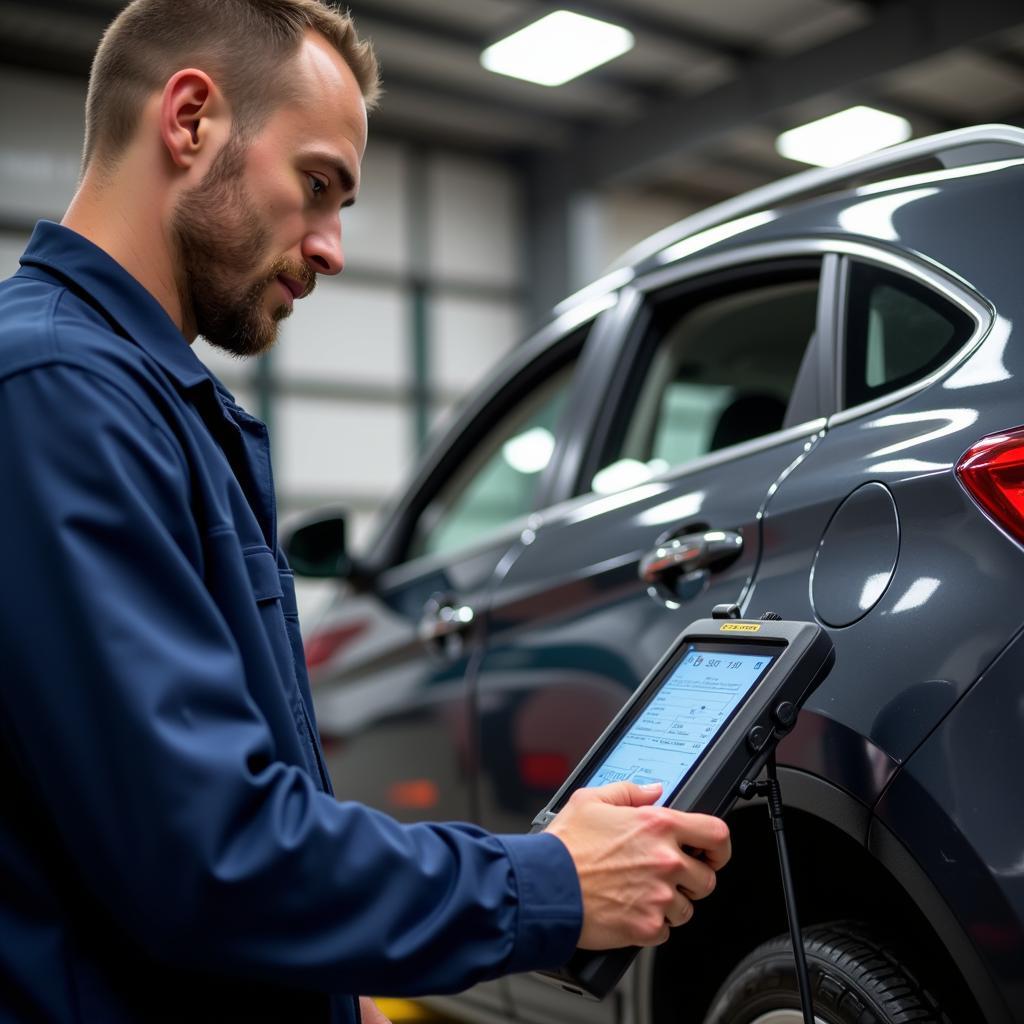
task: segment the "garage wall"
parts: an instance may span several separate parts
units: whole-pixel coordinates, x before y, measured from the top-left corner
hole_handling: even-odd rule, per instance
[[[611,264],[636,244],[663,228],[699,211],[701,207],[678,198],[646,194],[635,192],[611,191],[603,197],[601,204],[600,258],[604,266]]]
[[[281,341],[268,358],[257,363],[231,360],[197,341],[197,351],[246,406],[269,421],[274,445],[277,480],[283,516],[327,503],[350,507],[355,545],[365,542],[375,510],[406,476],[428,429],[478,383],[482,375],[520,339],[523,329],[521,282],[522,218],[518,181],[500,162],[372,136],[363,169],[363,186],[357,205],[342,214],[347,269],[339,279],[321,278],[316,290],[283,326]],[[74,191],[79,166],[85,85],[80,81],[0,68],[0,88],[20,101],[0,108],[0,275],[12,273],[33,224],[38,217],[59,218]]]

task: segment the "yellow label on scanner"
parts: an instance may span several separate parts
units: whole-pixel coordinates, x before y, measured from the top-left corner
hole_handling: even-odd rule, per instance
[[[748,623],[728,622],[721,624],[720,631],[752,633],[760,631],[761,627],[760,623]]]

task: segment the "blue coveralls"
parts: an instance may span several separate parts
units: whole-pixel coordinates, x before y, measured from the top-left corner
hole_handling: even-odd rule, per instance
[[[0,285],[0,560],[7,580],[0,593],[0,1021],[28,1022],[357,1021],[354,993],[403,994],[452,991],[498,974],[556,965],[568,958],[582,926],[579,885],[565,846],[551,836],[493,836],[471,825],[400,825],[379,812],[332,798],[314,723],[290,572],[278,546],[266,427],[236,406],[152,296],[108,255],[72,231],[46,221],[38,225],[16,276]]]

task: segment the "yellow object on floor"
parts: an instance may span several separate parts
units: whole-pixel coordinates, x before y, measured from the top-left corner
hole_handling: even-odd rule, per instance
[[[428,1009],[408,1000],[392,999],[374,999],[383,1014],[395,1024],[402,1024],[413,1021],[435,1022],[435,1024],[442,1024],[443,1018],[439,1017]]]

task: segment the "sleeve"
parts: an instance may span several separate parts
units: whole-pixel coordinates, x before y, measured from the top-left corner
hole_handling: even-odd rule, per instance
[[[567,960],[580,933],[582,910],[576,871],[562,842],[547,835],[497,837],[470,825],[402,825],[369,807],[340,803],[319,791],[304,771],[275,759],[270,729],[247,691],[241,654],[203,580],[200,544],[190,508],[189,475],[181,449],[165,422],[150,418],[129,385],[71,365],[27,371],[0,383],[0,555],[9,575],[0,597],[0,642],[5,664],[0,685],[0,729],[31,795],[44,808],[85,884],[129,935],[159,960],[325,991],[403,995],[453,991],[498,974],[554,966]]]

